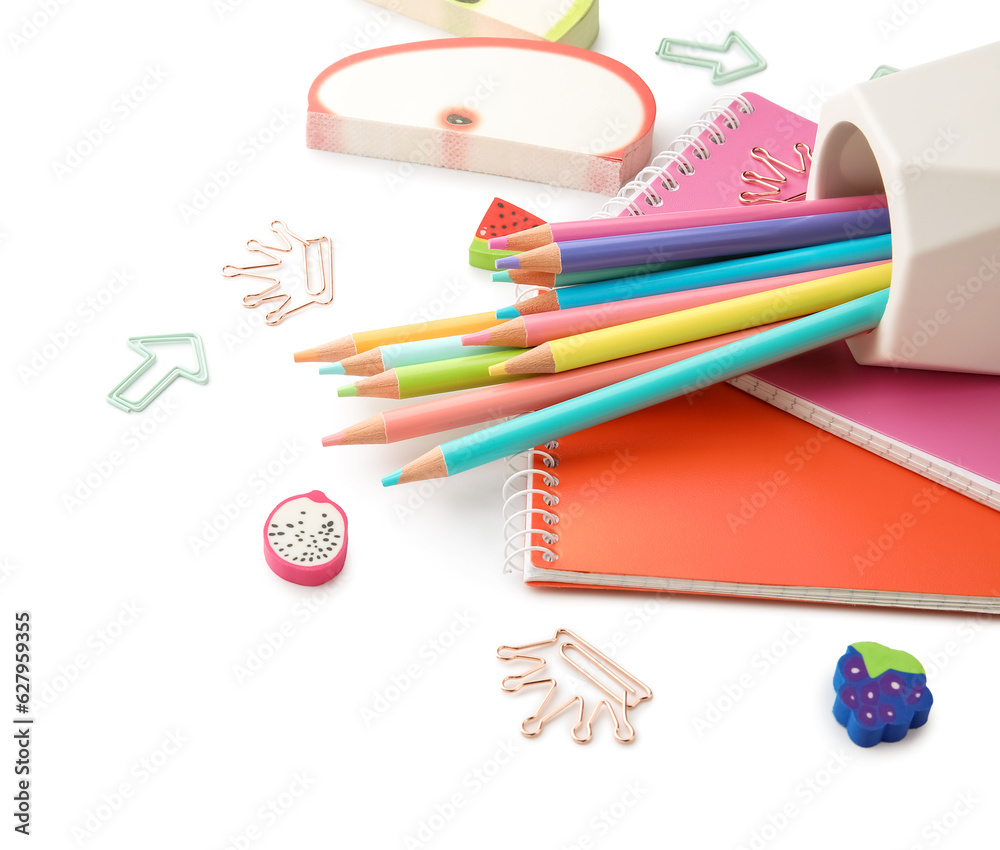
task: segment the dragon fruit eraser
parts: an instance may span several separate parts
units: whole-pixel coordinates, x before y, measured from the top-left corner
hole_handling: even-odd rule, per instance
[[[340,573],[344,566],[347,550],[347,517],[343,510],[320,491],[315,490],[308,493],[291,497],[278,504],[267,518],[263,533],[265,560],[273,572],[289,582],[307,586],[315,586],[325,583]]]
[[[871,747],[881,742],[893,742],[901,740],[911,728],[917,728],[927,722],[933,701],[932,694],[927,687],[924,668],[917,659],[908,653],[873,642],[858,642],[849,646],[846,653],[839,659],[833,681],[836,697],[833,712],[837,721],[846,727],[850,739],[859,746]]]

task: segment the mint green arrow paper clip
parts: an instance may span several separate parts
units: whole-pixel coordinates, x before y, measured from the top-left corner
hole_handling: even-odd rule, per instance
[[[708,68],[713,71],[712,84],[723,85],[764,70],[767,66],[766,61],[746,40],[739,32],[731,31],[720,46],[704,44],[700,42],[665,38],[661,42],[656,54],[666,61]],[[730,71],[723,71],[723,58],[712,58],[711,54],[728,54],[734,45],[745,54],[750,63]]]
[[[200,384],[206,384],[208,380],[208,372],[203,343],[199,335],[192,333],[179,333],[128,338],[128,346],[146,358],[108,394],[107,399],[113,405],[127,412],[135,412],[142,411],[153,401],[176,379],[180,377],[186,378]],[[150,347],[165,344],[174,344],[188,341],[194,350],[198,368],[194,371],[177,366],[166,372],[146,394],[136,401],[131,401],[123,397],[123,393],[130,387],[157,362],[157,354]]]

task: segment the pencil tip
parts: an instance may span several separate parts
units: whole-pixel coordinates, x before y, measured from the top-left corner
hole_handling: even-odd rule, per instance
[[[340,431],[322,438],[322,446],[327,447],[342,445],[344,432]]]
[[[316,358],[314,353],[314,349],[307,349],[299,352],[295,352],[293,356],[294,362],[315,362]]]
[[[488,240],[488,245],[489,249],[494,250],[498,249],[503,250],[507,247],[507,236],[500,236],[498,237],[494,237]]]
[[[324,375],[345,375],[346,373],[340,362],[335,362],[337,363],[324,364],[319,367],[319,374]]]
[[[499,270],[516,269],[520,269],[520,262],[518,254],[512,256],[500,258],[495,261],[495,267]]]
[[[505,271],[497,271],[492,273],[491,277],[493,282],[512,283],[513,281],[509,273]]]
[[[338,397],[356,397],[358,394],[356,384],[349,384],[338,388],[337,393]]]
[[[463,335],[461,338],[461,342],[463,346],[472,346],[489,345],[490,341],[490,334],[488,330]]]
[[[489,375],[494,377],[499,376],[503,376],[507,374],[505,367],[505,362],[500,363],[496,364],[489,367]]]
[[[393,473],[382,478],[382,485],[385,487],[393,486],[399,483],[399,480],[402,474],[402,468]]]

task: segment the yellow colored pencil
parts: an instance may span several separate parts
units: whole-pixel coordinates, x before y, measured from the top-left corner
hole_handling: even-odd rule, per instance
[[[536,374],[555,373],[782,320],[808,315],[886,288],[890,283],[892,263],[880,265],[711,304],[551,341],[489,368],[491,375],[531,373]]]

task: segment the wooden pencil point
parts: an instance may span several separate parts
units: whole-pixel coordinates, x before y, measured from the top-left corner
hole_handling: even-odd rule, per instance
[[[511,358],[490,369],[490,375],[549,374],[556,372],[555,360],[550,345],[546,343],[525,353]],[[493,368],[499,370],[494,373]]]
[[[436,447],[403,467],[400,473],[397,483],[403,484],[437,478],[443,478],[448,476],[448,470],[441,447]]]
[[[489,330],[488,344],[492,346],[515,347],[523,348],[527,346],[527,335],[524,318],[517,318],[504,323]]]
[[[341,363],[345,374],[351,376],[361,376],[368,377],[377,375],[384,371],[383,357],[380,348],[375,348],[345,359]]]
[[[387,443],[387,432],[382,414],[376,414],[335,434],[323,439],[323,445],[381,445]],[[337,442],[326,442],[333,438],[337,438]]]
[[[395,370],[390,370],[374,376],[362,379],[354,385],[358,397],[372,397],[396,399],[400,399],[399,383]]]
[[[336,362],[357,354],[357,349],[354,340],[350,335],[323,345],[294,353],[294,362]]]
[[[560,309],[558,293],[554,290],[523,300],[514,305],[520,315],[528,315]]]
[[[542,272],[531,270],[511,270],[507,272],[513,283],[526,286],[535,286],[550,289],[555,286],[556,278],[555,274],[548,272]]]
[[[511,234],[506,237],[506,250],[526,251],[545,246],[552,242],[551,227],[547,224],[534,227],[529,230]]]
[[[521,253],[518,257],[520,270],[529,270],[556,274],[562,271],[561,249],[558,243],[553,243]]]

